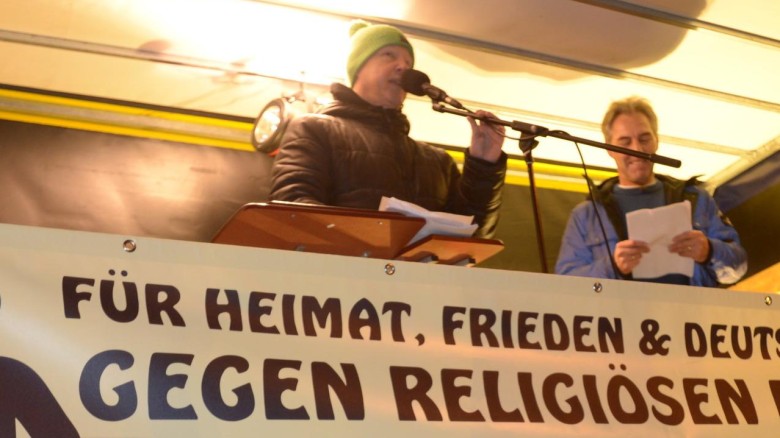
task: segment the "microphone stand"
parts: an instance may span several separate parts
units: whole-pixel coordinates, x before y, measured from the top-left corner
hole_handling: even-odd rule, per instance
[[[538,204],[533,166],[532,150],[539,144],[534,136],[524,138],[522,135],[518,140],[520,149],[523,153],[527,167],[529,179],[529,186],[536,233],[536,237],[542,271],[544,273],[549,273],[548,269],[546,256],[546,252],[543,240],[543,236],[542,225],[540,217],[540,209]]]
[[[469,111],[445,107],[441,102],[434,102],[432,106],[434,111],[469,117],[490,123],[503,125],[521,133],[519,140],[519,146],[524,156],[528,171],[529,179],[529,185],[533,211],[539,255],[543,273],[548,273],[547,263],[539,208],[536,193],[536,188],[533,167],[532,149],[536,147],[538,143],[535,137],[553,137],[600,148],[645,159],[652,162],[677,168],[681,167],[681,161],[679,160],[655,154],[650,154],[621,147],[573,136],[561,131],[552,131],[547,128],[518,121],[506,121],[501,119],[481,117]]]

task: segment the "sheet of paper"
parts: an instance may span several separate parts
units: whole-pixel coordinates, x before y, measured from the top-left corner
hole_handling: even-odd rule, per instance
[[[408,244],[413,243],[432,234],[462,236],[468,237],[473,235],[477,228],[477,224],[472,224],[474,217],[443,212],[436,212],[428,210],[415,204],[397,199],[393,197],[383,197],[380,202],[379,210],[396,212],[409,216],[426,218],[426,223],[423,227]]]
[[[633,269],[633,278],[654,278],[669,274],[675,273],[692,276],[695,262],[690,258],[677,255],[668,251],[668,247],[671,243],[673,237],[681,233],[692,229],[691,220],[691,208],[689,200],[653,209],[641,209],[625,214],[629,239],[645,241],[650,247],[650,252],[642,255],[640,263]]]

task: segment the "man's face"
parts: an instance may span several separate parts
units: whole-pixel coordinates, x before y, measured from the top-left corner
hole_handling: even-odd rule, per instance
[[[657,138],[653,132],[649,121],[645,115],[640,113],[620,114],[613,122],[611,126],[611,138],[607,140],[607,143],[650,154],[654,154],[657,150],[658,146]],[[653,163],[644,159],[611,151],[608,154],[615,160],[620,184],[626,186],[643,186],[654,182]]]
[[[386,46],[377,51],[367,60],[359,71],[352,88],[359,96],[371,104],[390,109],[396,109],[401,108],[406,95],[400,84],[402,73],[412,67],[412,57],[408,50],[400,46]]]

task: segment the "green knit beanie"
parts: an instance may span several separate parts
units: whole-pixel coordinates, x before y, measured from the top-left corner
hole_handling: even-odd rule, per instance
[[[406,48],[412,56],[412,62],[414,62],[414,52],[412,46],[400,30],[394,27],[387,25],[374,25],[362,20],[354,20],[351,24],[349,31],[351,42],[351,46],[347,62],[347,73],[351,85],[354,85],[357,74],[367,60],[380,49],[387,46],[394,45],[400,46]]]

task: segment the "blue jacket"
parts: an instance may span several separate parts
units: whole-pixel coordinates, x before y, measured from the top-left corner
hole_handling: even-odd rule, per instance
[[[747,257],[737,232],[719,210],[713,198],[704,190],[696,186],[694,180],[682,181],[660,175],[655,175],[663,184],[667,204],[687,199],[691,201],[693,209],[693,228],[702,231],[709,239],[712,254],[706,263],[695,263],[690,285],[712,287],[736,283],[747,271]],[[573,275],[598,278],[613,278],[631,279],[630,275],[625,277],[614,268],[609,254],[604,244],[604,236],[594,211],[593,203],[589,200],[577,205],[571,213],[563,237],[555,269],[556,274]],[[595,189],[596,204],[607,238],[610,250],[613,254],[617,242],[627,238],[623,217],[612,195],[612,190],[618,178],[610,178]]]

